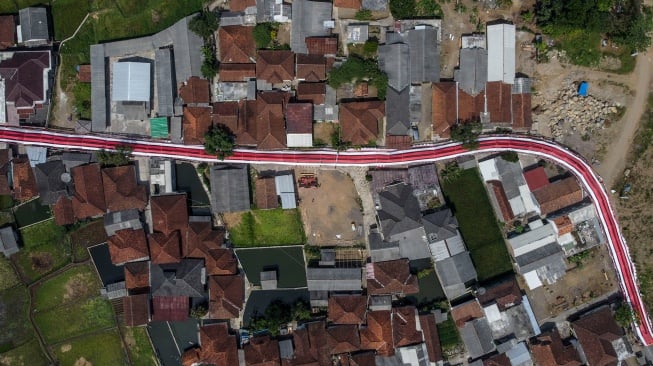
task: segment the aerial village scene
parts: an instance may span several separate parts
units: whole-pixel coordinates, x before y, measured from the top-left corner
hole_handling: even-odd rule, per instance
[[[0,0],[0,365],[323,366],[508,366],[653,365],[653,338],[648,310],[653,304],[653,148],[652,51],[649,51],[653,12],[646,0]]]

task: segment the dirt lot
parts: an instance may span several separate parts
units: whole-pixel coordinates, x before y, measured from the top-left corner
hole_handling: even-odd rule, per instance
[[[363,223],[363,217],[360,200],[352,179],[345,174],[334,170],[316,170],[317,176],[320,184],[320,188],[299,188],[300,208],[307,238],[309,244],[316,245],[350,245],[365,242]],[[352,230],[352,223],[354,223],[356,230]]]
[[[538,301],[532,301],[531,305],[539,323],[548,319],[557,317],[564,318],[574,312],[575,308],[608,294],[611,294],[618,289],[618,283],[606,245],[596,248],[590,250],[590,258],[586,259],[581,267],[570,266],[565,276],[552,285],[539,287],[531,292],[525,284],[522,285],[530,299],[538,299]]]

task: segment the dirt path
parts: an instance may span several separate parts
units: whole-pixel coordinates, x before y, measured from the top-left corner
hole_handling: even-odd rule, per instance
[[[620,128],[620,133],[607,147],[608,154],[597,170],[602,177],[606,188],[611,189],[614,183],[622,173],[626,163],[626,158],[631,146],[632,141],[639,125],[640,119],[646,108],[649,92],[649,86],[651,82],[651,69],[652,65],[653,49],[650,49],[645,53],[640,54],[637,58],[637,63],[634,72],[630,75],[631,79],[631,84],[636,86],[632,89],[635,93],[633,100],[627,107],[626,112],[619,124]]]

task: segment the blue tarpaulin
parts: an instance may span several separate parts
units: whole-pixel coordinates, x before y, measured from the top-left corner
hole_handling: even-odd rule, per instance
[[[584,81],[580,83],[578,90],[578,95],[584,97],[588,95],[588,91],[589,85],[587,82]]]

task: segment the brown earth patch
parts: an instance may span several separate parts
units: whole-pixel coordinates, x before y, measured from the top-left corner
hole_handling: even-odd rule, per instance
[[[87,360],[83,357],[80,358],[75,361],[74,366],[93,366],[93,364],[89,361]]]
[[[61,349],[61,352],[65,353],[71,350],[72,348],[73,347],[69,344],[66,344],[62,345],[60,349]]]
[[[30,253],[30,257],[32,264],[33,269],[41,272],[45,272],[51,269],[53,264],[53,261],[51,253],[43,252]]]

